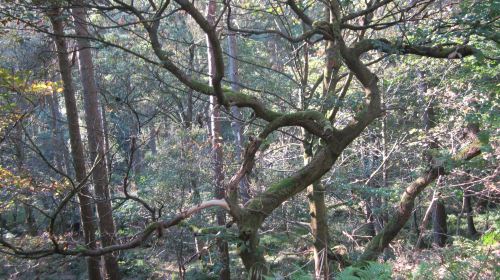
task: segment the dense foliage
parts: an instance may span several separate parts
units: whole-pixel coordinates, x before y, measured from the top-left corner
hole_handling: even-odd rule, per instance
[[[17,0],[0,2],[0,223],[0,279],[460,279],[498,279],[500,254],[499,125],[499,30],[500,4],[499,0],[416,0],[264,1],[230,0],[218,1]]]

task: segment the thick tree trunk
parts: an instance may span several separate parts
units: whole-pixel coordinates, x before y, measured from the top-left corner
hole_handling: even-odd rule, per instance
[[[444,247],[446,243],[447,237],[447,220],[445,207],[444,202],[441,198],[438,198],[435,203],[433,215],[433,242],[440,247]]]
[[[217,98],[214,96],[210,96],[210,115],[211,131],[212,151],[213,167],[214,173],[215,197],[218,199],[225,199],[223,164],[223,147],[221,123],[221,113]],[[219,272],[219,279],[230,279],[229,255],[227,242],[221,238],[217,238],[217,243],[219,254],[219,260],[222,266]],[[207,50],[209,74],[212,77],[215,73],[215,59],[212,53],[213,52],[213,48],[207,35],[206,41],[208,46]],[[216,7],[217,2],[214,0],[210,0],[207,5],[206,16],[207,21],[212,25],[215,23]],[[216,214],[217,225],[225,225],[226,221],[226,212],[220,208]]]
[[[82,182],[86,179],[86,172],[84,151],[83,144],[81,139],[78,112],[72,78],[66,43],[63,37],[64,33],[64,29],[60,9],[57,8],[50,11],[49,15],[54,31],[56,35],[55,39],[57,51],[59,67],[63,84],[67,119],[71,150],[77,183]],[[78,196],[84,235],[85,243],[89,249],[97,249],[95,231],[93,222],[94,218],[94,214],[92,208],[92,197],[87,183],[80,190]],[[87,267],[89,275],[89,279],[94,280],[101,279],[98,257],[87,257]]]
[[[329,245],[329,239],[327,214],[327,210],[325,202],[325,196],[326,188],[320,181],[316,181],[307,187],[307,195],[309,202],[310,224],[313,239],[314,275],[315,279],[329,279],[330,270],[328,257]],[[325,52],[326,56],[322,84],[323,88],[322,93],[322,97],[326,99],[325,110],[329,110],[334,107],[335,90],[338,80],[338,71],[341,65],[340,54],[333,41],[327,41],[325,47]],[[305,65],[303,73],[302,83],[301,100],[306,97],[306,86],[308,82],[308,48],[304,46],[305,60]],[[304,163],[307,165],[313,157],[313,146],[314,140],[311,138],[309,143],[304,145]],[[328,21],[333,22],[329,9],[326,9],[325,16]],[[306,109],[307,105],[303,102],[300,107]]]
[[[328,244],[329,239],[327,217],[327,209],[325,203],[325,186],[318,181],[308,187],[307,193],[309,200],[309,211],[311,218],[310,223],[311,229],[314,239],[314,251],[315,273],[315,279],[329,279],[329,265],[327,256],[329,251]]]
[[[86,121],[89,147],[91,162],[96,164],[92,175],[96,196],[96,201],[102,242],[103,246],[115,245],[115,227],[112,214],[112,210],[108,185],[108,180],[105,151],[105,143],[104,139],[101,115],[99,111],[99,105],[97,87],[95,81],[90,40],[83,38],[77,39],[79,68],[83,87],[84,97],[85,119]],[[75,6],[72,9],[72,13],[75,20],[75,31],[78,36],[88,37],[89,33],[87,29],[86,13],[83,0],[74,1]],[[113,254],[104,255],[106,274],[109,279],[120,279],[119,267],[116,258]]]
[[[315,269],[314,271],[315,279],[329,279],[329,264],[327,255],[329,250],[328,245],[329,238],[327,218],[327,210],[325,202],[325,196],[326,188],[320,181],[316,181],[307,187],[307,195],[309,202],[310,226],[313,239],[313,246]],[[312,149],[311,144],[304,144],[304,162],[306,166],[309,163],[312,157]]]
[[[472,199],[472,195],[471,191],[467,190],[464,191],[463,200],[463,210],[465,211],[467,219],[467,230],[469,237],[474,238],[476,237],[478,233],[475,227],[473,219],[473,214]]]
[[[245,267],[251,274],[251,279],[262,279],[263,275],[267,275],[269,269],[265,261],[263,249],[259,245],[258,230],[268,215],[286,200],[305,189],[310,185],[319,180],[332,166],[339,155],[338,151],[333,152],[328,147],[319,147],[319,149],[309,163],[289,177],[283,179],[268,187],[266,191],[257,195],[248,202],[246,207],[242,211],[237,222],[238,226],[240,243],[238,246],[241,258]]]
[[[52,95],[54,115],[56,119],[56,123],[55,123],[57,130],[56,129],[57,139],[58,143],[60,143],[58,150],[62,150],[63,159],[66,171],[68,175],[74,175],[74,171],[73,167],[71,163],[71,157],[67,146],[66,146],[64,134],[61,123],[62,116],[59,105],[59,95],[55,91]]]

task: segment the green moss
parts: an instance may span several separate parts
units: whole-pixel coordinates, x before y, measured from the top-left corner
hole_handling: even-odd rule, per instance
[[[268,190],[264,193],[281,193],[283,190],[292,186],[296,183],[294,179],[290,177],[289,178],[285,178],[278,182],[270,186]]]

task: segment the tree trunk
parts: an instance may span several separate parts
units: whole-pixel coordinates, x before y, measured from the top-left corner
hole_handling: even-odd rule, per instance
[[[313,246],[315,269],[314,271],[315,279],[329,279],[329,264],[327,255],[329,250],[328,245],[329,238],[327,218],[327,210],[325,202],[325,196],[326,188],[319,180],[307,187],[307,195],[309,202],[310,226],[313,239]],[[306,166],[309,163],[313,155],[312,144],[310,143],[304,145],[304,162]]]
[[[309,202],[310,224],[314,246],[313,250],[314,254],[314,275],[315,279],[329,279],[330,270],[328,257],[329,245],[329,239],[327,213],[327,209],[325,203],[325,196],[326,188],[320,181],[316,181],[307,187],[307,195]],[[327,41],[325,47],[325,55],[326,55],[323,80],[322,82],[323,86],[322,97],[326,99],[325,105],[324,109],[328,110],[333,109],[335,88],[338,81],[338,70],[340,69],[341,63],[338,50],[333,41]],[[307,109],[307,104],[305,103],[306,93],[306,86],[308,82],[309,66],[308,47],[304,45],[304,69],[301,84],[301,101],[300,108]],[[310,141],[304,145],[304,163],[307,165],[310,161],[314,153],[314,139],[306,136]],[[328,21],[333,22],[329,9],[325,9],[325,16]],[[308,28],[303,26],[304,31]]]
[[[376,260],[378,256],[396,236],[406,223],[411,215],[413,208],[415,199],[424,189],[444,172],[444,168],[439,166],[432,167],[413,182],[406,188],[399,202],[396,212],[388,222],[379,234],[378,234],[366,245],[365,250],[359,260],[361,261]],[[463,161],[469,160],[481,154],[480,143],[476,142],[469,145],[456,154],[452,159],[457,165]]]
[[[50,111],[50,126],[51,132],[52,152],[51,152],[56,168],[60,171],[67,174],[69,170],[65,164],[64,152],[60,151],[63,149],[64,142],[61,136],[61,132],[59,128],[60,115],[58,105],[56,101],[57,96],[55,91],[50,95],[46,96],[46,102],[48,103]]]
[[[437,178],[442,171],[440,168],[433,168],[423,174],[413,182],[406,188],[394,213],[389,221],[384,227],[365,247],[365,249],[359,260],[362,261],[374,261],[378,257],[404,226],[410,217],[413,209],[415,198],[431,183]]]
[[[463,207],[465,212],[467,216],[467,230],[469,237],[474,238],[476,237],[478,233],[475,227],[473,219],[473,214],[472,199],[472,195],[471,191],[467,190],[464,191],[463,200]]]
[[[463,205],[465,212],[467,216],[467,229],[469,237],[474,238],[476,237],[478,233],[475,227],[473,219],[473,215],[472,196],[475,194],[470,190],[465,188],[463,195]],[[468,123],[466,128],[467,138],[470,142],[474,142],[479,140],[478,135],[480,127],[479,123],[473,122]],[[477,101],[473,100],[469,103],[469,107],[474,111],[477,111],[478,107]]]
[[[229,31],[227,39],[228,41],[228,66],[229,80],[231,83],[231,89],[236,92],[240,91],[239,82],[238,64],[236,59],[238,54],[236,36],[234,32]],[[231,125],[235,139],[235,158],[238,163],[241,159],[243,149],[243,127],[241,123],[242,116],[240,112],[238,107],[232,105],[231,109],[231,113],[234,118],[231,123]],[[239,194],[243,202],[246,203],[250,198],[250,193],[248,181],[245,175],[240,181],[239,184]]]
[[[110,136],[109,131],[109,127],[106,115],[106,107],[103,103],[101,106],[102,121],[103,123],[103,129],[105,144],[106,164],[108,175],[111,174],[112,170],[111,151],[109,138]]]
[[[64,29],[60,9],[55,8],[50,11],[49,15],[54,31],[56,35],[55,39],[57,51],[59,67],[63,84],[67,119],[73,163],[77,182],[84,182],[86,175],[85,158],[83,144],[81,139],[78,113],[72,79],[70,61],[69,62],[66,43],[63,37],[64,33]],[[93,220],[94,216],[92,205],[92,196],[86,183],[80,190],[78,196],[84,235],[85,243],[89,249],[97,249]],[[88,279],[95,280],[101,279],[99,261],[99,257],[87,257],[87,267],[89,276]]]
[[[433,217],[433,242],[440,247],[444,247],[446,243],[447,235],[447,220],[445,206],[443,200],[440,198],[438,198],[435,203]]]
[[[88,139],[91,162],[96,165],[92,175],[96,196],[97,211],[99,218],[99,226],[101,234],[101,238],[103,246],[110,246],[115,244],[115,227],[112,214],[112,210],[108,185],[108,180],[107,169],[105,159],[105,146],[101,115],[99,111],[99,105],[97,87],[95,81],[90,40],[83,38],[77,39],[79,68],[83,87],[84,98],[85,117],[87,128]],[[75,22],[75,33],[79,36],[88,37],[89,33],[87,29],[86,14],[83,0],[74,1],[74,5],[72,12]],[[119,267],[116,258],[113,254],[104,255],[106,274],[109,279],[120,279]]]
[[[215,196],[217,199],[221,199],[225,198],[223,166],[223,146],[221,124],[220,109],[217,98],[214,96],[210,96],[210,116],[211,130],[212,152],[213,166],[214,174]],[[219,279],[230,279],[229,255],[228,248],[228,242],[221,238],[217,238],[217,242],[219,254],[219,260],[222,266],[221,270],[219,272]],[[209,75],[211,78],[215,73],[215,60],[212,53],[213,52],[213,48],[207,35],[206,41],[208,46],[207,51]],[[210,0],[207,5],[206,16],[208,22],[212,25],[215,23],[216,5],[216,0]],[[217,225],[225,225],[226,221],[226,214],[224,210],[218,209],[216,215]]]
[[[19,176],[22,177],[26,176],[26,172],[24,164],[25,160],[25,152],[23,146],[23,127],[22,120],[20,120],[15,127],[13,139],[14,141],[15,154],[16,158],[17,171]],[[27,232],[31,236],[36,236],[36,226],[35,219],[33,213],[32,207],[30,207],[31,199],[28,198],[23,206],[24,212],[24,222],[26,226]],[[18,103],[22,110],[24,106],[24,101],[22,96],[18,96]]]
[[[185,117],[185,123],[186,121],[185,127],[189,129],[192,128],[193,122],[193,107],[194,103],[193,96],[193,89],[189,88],[187,94],[187,106]],[[194,44],[189,47],[189,61],[188,74],[191,79],[193,76],[194,68],[195,48],[196,44]],[[202,126],[202,122],[201,121],[200,126]]]
[[[315,272],[315,279],[329,279],[329,266],[327,254],[329,250],[328,245],[329,236],[328,231],[327,214],[327,209],[325,203],[325,186],[318,181],[308,187],[307,193],[309,200],[309,211],[311,217],[310,224],[312,233],[314,237],[314,250]]]
[[[421,223],[420,227],[418,231],[419,232],[415,248],[420,249],[424,247],[424,244],[423,237],[428,224],[429,218],[435,207],[435,203],[437,199],[437,193],[435,190],[434,193],[430,203],[427,210],[426,211]]]

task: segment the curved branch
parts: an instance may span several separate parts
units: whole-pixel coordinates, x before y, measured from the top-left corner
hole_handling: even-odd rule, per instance
[[[62,246],[56,246],[52,249],[46,249],[27,251],[12,244],[0,237],[0,245],[10,250],[11,254],[26,258],[38,258],[54,254],[81,256],[100,256],[117,251],[135,248],[144,243],[153,233],[159,229],[165,229],[177,225],[183,220],[188,218],[192,215],[204,209],[214,207],[220,207],[230,212],[230,208],[226,200],[222,199],[217,200],[211,200],[203,202],[198,205],[181,212],[171,219],[167,221],[156,222],[152,223],[134,238],[126,243],[109,246],[93,250],[84,248],[70,249],[61,249]]]
[[[353,48],[355,53],[359,56],[360,55],[371,50],[376,50],[390,54],[403,54],[401,55],[412,54],[432,58],[459,59],[468,56],[477,54],[479,51],[471,46],[466,45],[444,46],[439,45],[437,46],[423,46],[396,44],[384,39],[365,39],[355,44]]]
[[[381,1],[370,6],[363,10],[351,13],[351,14],[344,16],[341,20],[341,22],[345,22],[356,18],[362,16],[366,15],[373,12],[379,8],[394,1],[395,0],[383,0],[385,1]]]
[[[433,166],[414,181],[407,187],[401,198],[396,211],[392,218],[382,230],[379,234],[378,234],[367,244],[363,253],[360,258],[360,261],[367,261],[376,260],[379,255],[397,235],[404,226],[410,217],[413,210],[415,199],[425,188],[441,175],[444,175],[451,170],[447,170],[442,166]],[[452,166],[458,165],[481,154],[480,146],[481,142],[477,141],[468,146],[458,153],[452,158]]]
[[[304,13],[304,11],[299,8],[294,0],[287,0],[287,4],[302,21],[306,24],[310,26],[314,25],[313,24],[313,20],[308,16]]]
[[[211,82],[214,89],[214,92],[218,102],[223,105],[227,105],[224,98],[222,91],[222,79],[224,75],[224,67],[223,54],[221,46],[217,36],[216,29],[198,10],[190,1],[186,0],[175,0],[181,7],[184,10],[193,18],[200,27],[206,34],[210,45],[210,49],[214,58],[214,65],[215,67],[214,72],[211,78]]]
[[[243,33],[249,35],[253,35],[272,34],[277,35],[282,38],[290,42],[295,43],[301,42],[311,37],[316,34],[319,34],[317,30],[311,29],[296,37],[293,37],[290,35],[277,30],[267,29],[263,30],[251,29],[245,29],[233,27],[231,24],[231,8],[229,4],[230,0],[223,2],[227,8],[228,12],[227,19],[226,19],[228,30],[235,32]]]

